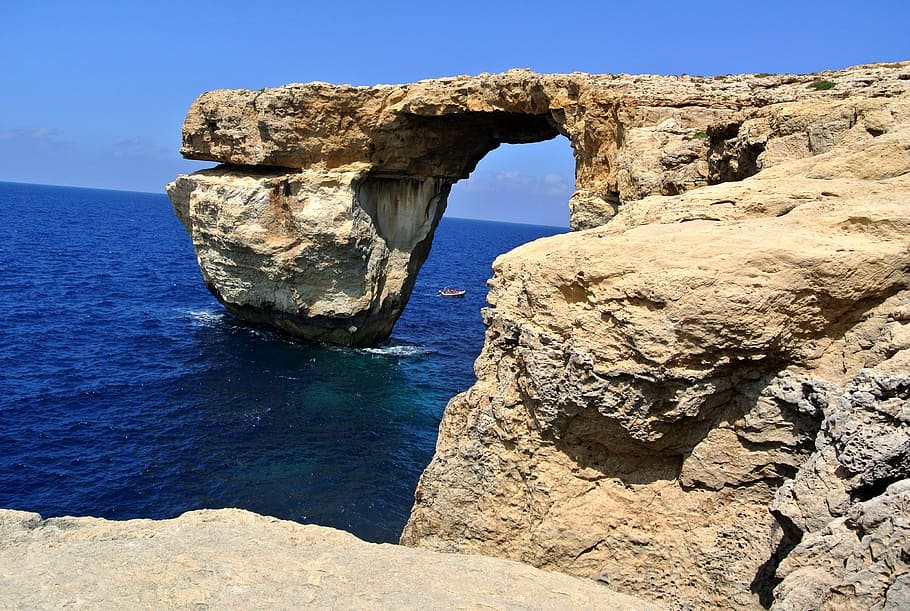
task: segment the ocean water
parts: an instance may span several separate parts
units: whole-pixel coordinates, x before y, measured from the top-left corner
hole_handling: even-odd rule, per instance
[[[191,509],[238,507],[277,517],[345,529],[368,541],[396,542],[407,517],[419,476],[433,454],[439,420],[447,400],[474,383],[472,365],[484,341],[481,315],[492,259],[513,247],[563,229],[443,218],[408,307],[387,344],[376,349],[347,349],[295,342],[232,319],[203,287],[190,242],[163,195],[0,183],[0,507],[40,512],[43,516],[90,515],[114,519],[173,517]],[[465,299],[438,297],[435,292],[445,285],[467,289]]]

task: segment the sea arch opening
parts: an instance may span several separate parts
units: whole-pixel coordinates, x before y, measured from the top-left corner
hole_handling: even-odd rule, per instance
[[[530,144],[504,144],[491,151],[479,163],[468,179],[458,181],[453,187],[448,199],[447,216],[458,218],[569,228],[569,201],[575,189],[575,162],[569,142],[562,135],[549,140]]]
[[[420,268],[430,252],[438,226],[449,203],[456,216],[585,228],[613,211],[590,179],[591,159],[606,159],[612,149],[600,150],[584,128],[538,84],[522,82],[520,93],[485,89],[451,94],[452,100],[397,99],[378,117],[348,106],[326,108],[314,115],[310,106],[299,106],[297,87],[281,93],[264,113],[254,97],[236,101],[257,116],[256,129],[233,130],[236,118],[198,101],[184,124],[184,148],[193,158],[223,161],[223,166],[177,179],[168,189],[177,212],[192,236],[207,286],[229,311],[246,320],[271,326],[293,337],[356,347],[375,346],[388,339],[412,292]],[[535,142],[546,149],[560,142],[564,160],[562,173],[542,166],[526,171],[496,163],[501,154]],[[229,241],[219,238],[220,218],[230,218],[252,230],[232,232]],[[540,209],[561,210],[559,217],[541,217]],[[548,194],[557,201],[543,208],[537,200]],[[236,274],[250,274],[250,282],[235,282]],[[325,133],[338,114],[337,133]],[[292,128],[276,117],[293,116]],[[488,166],[493,173],[484,184]],[[572,142],[566,148],[560,135]],[[512,249],[506,244],[496,254]]]
[[[413,437],[403,443],[412,457],[413,469],[401,476],[413,485],[399,499],[409,516],[420,475],[432,458],[437,439],[438,426],[445,407],[452,398],[466,391],[476,383],[474,364],[483,349],[486,329],[482,310],[487,306],[488,280],[493,276],[492,261],[500,255],[538,238],[569,231],[569,201],[575,189],[575,161],[572,148],[566,138],[557,136],[548,140],[524,144],[502,144],[490,151],[473,167],[469,177],[455,183],[448,195],[446,209],[436,228],[429,254],[417,274],[414,288],[389,340],[382,347],[367,349],[396,357],[402,379],[412,383],[421,404],[414,410],[423,417],[414,428]],[[446,286],[465,289],[463,297],[445,297],[437,293]]]
[[[410,302],[419,277],[433,274],[421,271],[436,244],[448,231],[445,217],[542,226],[558,228],[503,242],[479,261],[483,282],[472,289],[477,295],[486,295],[485,285],[494,257],[536,238],[570,228],[571,203],[577,184],[575,144],[563,131],[560,121],[546,113],[480,112],[474,111],[436,116],[406,116],[396,133],[411,146],[385,146],[391,135],[378,136],[372,155],[373,168],[356,188],[356,206],[367,214],[382,244],[390,251],[382,259],[391,271],[390,278],[400,281],[369,317],[352,324],[351,345],[374,345],[390,338],[397,320]],[[467,251],[487,252],[488,243]],[[405,274],[396,274],[394,267],[406,269]],[[390,285],[384,281],[379,287],[385,292]],[[456,278],[436,290],[458,282]]]
[[[481,311],[487,306],[487,282],[492,276],[492,263],[499,255],[539,238],[569,231],[569,201],[575,189],[575,159],[568,138],[557,136],[549,140],[524,144],[502,144],[490,151],[472,170],[469,177],[456,182],[448,196],[446,209],[433,236],[431,248],[416,277],[414,288],[390,338],[393,347],[397,344],[425,346],[434,353],[450,356],[455,363],[449,364],[460,381],[448,391],[461,392],[474,383],[473,363],[483,346],[485,330]],[[464,296],[456,298],[441,296],[438,291],[447,287],[465,290]]]

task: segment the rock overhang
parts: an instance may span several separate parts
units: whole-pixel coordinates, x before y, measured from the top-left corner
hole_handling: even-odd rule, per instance
[[[769,120],[744,116],[761,108],[803,99],[816,75],[770,75],[715,78],[568,74],[536,74],[525,69],[503,73],[433,79],[412,84],[365,87],[311,83],[259,90],[216,90],[201,95],[192,105],[184,122],[182,154],[188,158],[222,163],[222,186],[214,186],[214,174],[185,177],[167,189],[193,240],[207,286],[236,315],[272,325],[296,337],[352,345],[376,344],[387,336],[406,303],[453,184],[468,176],[485,154],[504,143],[530,143],[563,136],[569,140],[576,162],[576,192],[568,202],[572,230],[586,229],[608,223],[625,203],[656,195],[675,195],[719,181],[739,180],[772,163],[781,150],[767,147],[758,128]],[[896,80],[876,78],[885,70],[907,71],[906,65],[865,67],[834,73],[839,91],[810,92],[835,107],[855,91],[867,96],[884,95]],[[269,175],[256,189],[266,189],[272,205],[253,220],[240,209],[266,196],[238,188],[243,176]],[[317,279],[311,261],[341,258],[341,265]],[[355,282],[338,270],[352,263],[363,281]],[[243,276],[244,291],[219,266],[227,266]],[[825,146],[826,136],[816,134],[817,148]],[[286,244],[286,252],[276,252],[275,243]],[[254,236],[250,243],[237,239],[240,235]],[[274,229],[284,238],[265,237]],[[325,295],[318,296],[313,287],[324,287]]]

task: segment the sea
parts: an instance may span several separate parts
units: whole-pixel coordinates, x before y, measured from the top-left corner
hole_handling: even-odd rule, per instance
[[[473,362],[481,350],[484,329],[481,318],[493,259],[520,244],[567,229],[443,217],[411,298],[389,341],[375,348],[355,349],[298,342],[232,318],[204,288],[191,245],[165,195],[0,182],[0,507],[56,516],[97,516],[115,520],[174,517],[193,509],[236,507],[284,519],[344,529],[369,542],[397,542],[408,515],[419,476],[431,458],[446,401],[474,383]],[[439,297],[437,291],[446,285],[467,290],[464,298]]]

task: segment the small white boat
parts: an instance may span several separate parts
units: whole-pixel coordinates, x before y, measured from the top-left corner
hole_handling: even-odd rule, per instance
[[[439,296],[456,297],[462,297],[465,295],[466,291],[462,289],[456,289],[447,287],[438,291]]]

